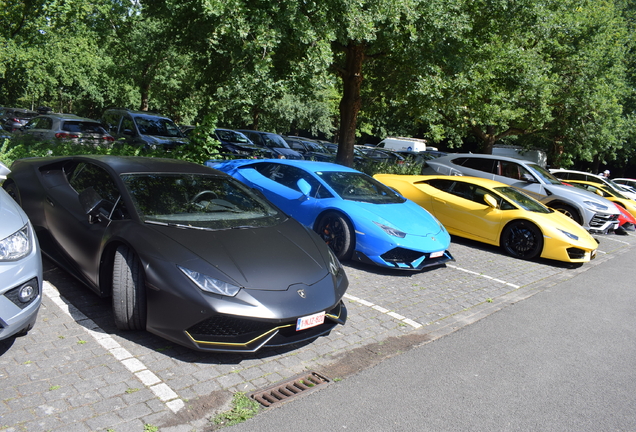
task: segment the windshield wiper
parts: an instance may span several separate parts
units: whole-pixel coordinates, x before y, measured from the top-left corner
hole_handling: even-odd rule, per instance
[[[151,220],[144,220],[145,223],[158,225],[163,226],[173,227],[185,229],[210,230],[212,229],[197,226],[182,224],[170,222],[171,223]]]

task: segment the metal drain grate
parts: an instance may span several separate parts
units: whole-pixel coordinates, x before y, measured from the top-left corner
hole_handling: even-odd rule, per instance
[[[250,393],[249,397],[256,401],[266,408],[286,401],[295,396],[302,394],[306,394],[331,381],[327,377],[315,372],[311,372],[299,375],[281,384],[280,383],[266,389]]]

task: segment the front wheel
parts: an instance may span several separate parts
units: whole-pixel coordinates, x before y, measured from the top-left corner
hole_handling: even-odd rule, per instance
[[[334,212],[330,212],[323,215],[316,226],[315,230],[318,234],[332,250],[339,260],[347,260],[351,257],[354,247],[353,230],[348,221],[340,214]]]
[[[135,253],[127,247],[122,245],[118,247],[115,253],[113,269],[112,290],[112,300],[114,317],[116,326],[121,330],[144,330],[146,326],[146,307],[145,276],[142,269],[141,264]]]
[[[538,227],[531,223],[526,221],[515,221],[507,225],[501,236],[501,245],[508,254],[514,257],[522,259],[531,259],[536,257],[542,252],[543,244],[543,236]]]
[[[562,213],[575,221],[579,224],[582,225],[582,220],[578,213],[576,209],[575,209],[571,206],[564,204],[558,204],[552,207],[553,209]]]

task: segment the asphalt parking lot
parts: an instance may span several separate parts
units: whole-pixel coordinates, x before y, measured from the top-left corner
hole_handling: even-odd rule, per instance
[[[345,300],[349,310],[349,321],[326,336],[306,344],[282,350],[266,350],[253,355],[209,354],[192,351],[145,332],[120,332],[113,325],[109,299],[100,299],[50,262],[45,261],[45,294],[36,327],[24,337],[0,341],[0,431],[85,431],[142,432],[154,430],[177,432],[207,431],[212,428],[209,418],[215,410],[224,408],[234,392],[250,392],[268,387],[309,371],[315,371],[335,382],[411,347],[434,340],[588,269],[632,249],[636,241],[636,233],[628,236],[596,236],[600,241],[598,256],[593,262],[577,267],[548,260],[520,261],[504,255],[497,248],[470,241],[454,238],[450,249],[457,260],[443,267],[423,272],[396,272],[363,265],[345,265],[350,284]]]

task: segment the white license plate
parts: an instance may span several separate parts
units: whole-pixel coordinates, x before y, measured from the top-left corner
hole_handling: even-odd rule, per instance
[[[325,315],[325,311],[308,316],[298,318],[297,323],[296,330],[298,331],[320,325],[324,323]]]
[[[430,254],[430,258],[436,258],[444,255],[444,251],[440,251],[438,252],[433,252]]]

